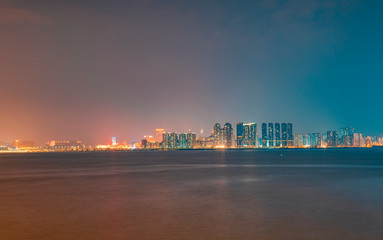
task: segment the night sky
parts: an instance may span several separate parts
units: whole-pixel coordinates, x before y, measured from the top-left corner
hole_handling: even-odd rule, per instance
[[[39,142],[55,139],[80,139],[90,144],[107,142],[113,135],[129,142],[154,134],[154,128],[164,128],[169,131],[211,131],[214,123],[237,122],[293,122],[295,133],[319,132],[351,126],[366,134],[379,135],[383,134],[383,18],[381,1],[294,0],[234,1],[162,1],[33,0],[0,0],[0,100],[1,104],[0,127],[0,141],[12,141],[17,138]]]

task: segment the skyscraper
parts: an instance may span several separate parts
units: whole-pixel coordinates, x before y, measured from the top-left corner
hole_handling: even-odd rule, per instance
[[[222,133],[223,131],[221,129],[221,125],[218,123],[217,122],[214,126],[213,134],[214,140],[214,144],[215,148],[217,146],[222,146],[223,144]]]
[[[311,147],[314,148],[320,148],[321,146],[321,141],[322,137],[320,133],[312,133],[311,136]]]
[[[262,123],[262,147],[267,147],[268,134],[267,129],[267,125],[266,123]]]
[[[184,133],[180,133],[179,135],[178,148],[185,148],[187,147],[187,143],[186,134]]]
[[[346,127],[344,128],[340,128],[339,136],[340,144],[344,146],[353,146],[354,128],[350,127]]]
[[[251,147],[256,147],[257,143],[257,124],[255,123],[248,123],[250,126],[250,135],[249,135],[250,137],[249,142]]]
[[[247,124],[241,123],[237,123],[237,146],[240,147],[255,147],[257,143],[257,124],[255,123],[245,123]]]
[[[243,137],[244,127],[242,121],[241,123],[237,123],[236,132],[237,130],[237,147],[242,147],[243,145]]]
[[[288,123],[287,126],[287,145],[289,146],[293,146],[293,127],[292,123]]]
[[[187,139],[186,137],[187,144],[187,148],[191,149],[195,147],[196,145],[196,133],[192,132],[188,132],[190,133],[187,133]]]
[[[158,142],[162,142],[162,138],[164,131],[164,129],[155,129],[156,137],[155,141]]]
[[[167,149],[176,149],[178,146],[178,140],[177,133],[175,132],[170,132],[166,133],[163,133],[163,135],[162,148]]]
[[[275,123],[275,145],[276,147],[280,147],[281,145],[281,128],[280,123]]]
[[[338,135],[337,131],[327,131],[327,146],[330,147],[335,147],[339,144],[337,144],[338,140]]]
[[[177,134],[176,132],[172,132],[171,134],[170,132],[170,148],[172,149],[176,149],[178,145],[178,139]]]
[[[272,123],[268,123],[268,144],[269,142],[268,146],[270,147],[274,147],[274,124]]]
[[[169,149],[170,143],[170,133],[163,133],[162,136],[162,148],[167,149]]]
[[[362,147],[364,143],[362,134],[358,133],[354,133],[353,136],[354,142],[353,146],[356,147]]]
[[[225,123],[223,130],[223,145],[226,147],[231,147],[233,146],[232,139],[233,132],[232,125],[229,123]]]
[[[285,147],[287,146],[288,137],[287,130],[287,125],[286,123],[282,123],[282,146]]]

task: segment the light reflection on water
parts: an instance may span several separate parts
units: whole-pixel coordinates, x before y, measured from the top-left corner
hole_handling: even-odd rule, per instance
[[[284,152],[283,157],[277,152],[187,152],[68,154],[44,154],[9,156],[0,156],[0,239],[282,239],[383,239],[383,230],[380,226],[383,221],[383,160],[381,151],[342,151]]]

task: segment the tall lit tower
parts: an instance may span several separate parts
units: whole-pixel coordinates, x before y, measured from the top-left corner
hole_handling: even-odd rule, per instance
[[[286,123],[282,123],[282,146],[285,147],[287,146],[288,135],[287,132],[287,125]]]
[[[287,126],[287,145],[289,146],[293,146],[293,127],[292,123],[288,123]]]
[[[242,147],[243,145],[243,140],[244,126],[242,125],[245,125],[241,122],[242,123],[237,123],[236,129],[237,135],[237,147]]]
[[[161,142],[163,141],[163,137],[164,129],[155,129],[156,135],[156,142]]]
[[[268,134],[267,131],[267,123],[262,123],[262,147],[267,147]]]
[[[214,140],[214,146],[219,146],[223,145],[222,136],[223,130],[222,132],[221,125],[218,123],[217,122],[214,126],[213,134]]]
[[[275,145],[276,147],[280,147],[281,143],[281,128],[280,123],[275,123]]]
[[[268,123],[268,133],[269,147],[274,147],[274,124],[272,123]]]
[[[223,131],[223,143],[225,147],[232,147],[233,143],[232,142],[232,138],[233,132],[232,125],[229,123],[225,123]]]

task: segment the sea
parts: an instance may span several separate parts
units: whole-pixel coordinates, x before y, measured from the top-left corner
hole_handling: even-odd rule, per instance
[[[171,151],[87,152],[0,154],[0,240],[67,240],[76,239],[85,240],[176,239],[200,239],[213,240],[217,239],[264,240],[336,239],[355,240],[383,239],[383,148],[351,149],[314,149]]]

